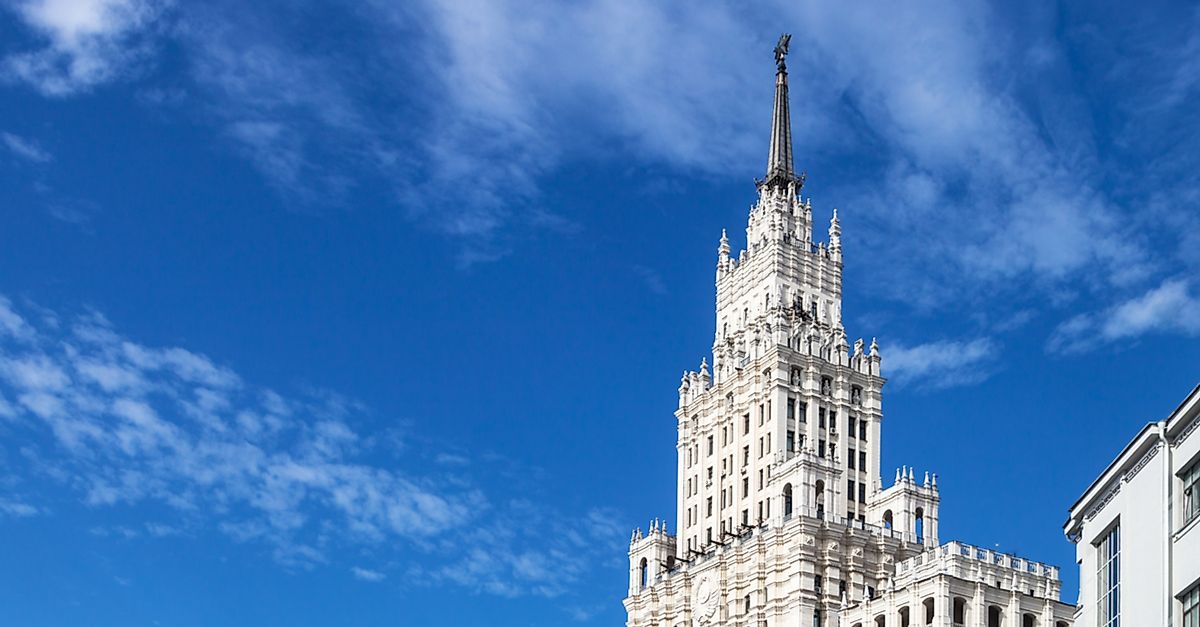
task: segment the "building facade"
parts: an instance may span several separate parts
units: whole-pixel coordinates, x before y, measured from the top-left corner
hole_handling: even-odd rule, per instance
[[[1080,586],[1076,624],[1082,627],[1120,627],[1123,617],[1125,625],[1152,625],[1200,627],[1200,434],[1200,385],[1166,419],[1146,425],[1072,507],[1064,531],[1076,547]]]
[[[724,625],[782,626],[893,625],[1021,625],[1027,615],[1040,627],[1068,625],[1073,609],[1058,602],[1058,570],[1008,555],[964,554],[962,544],[939,545],[939,494],[936,475],[901,467],[890,485],[883,485],[880,464],[883,379],[877,342],[849,341],[842,323],[842,241],[835,208],[824,241],[815,241],[812,202],[803,196],[804,175],[796,175],[793,164],[786,61],[788,36],[776,47],[775,97],[767,170],[748,218],[745,249],[735,256],[724,232],[717,249],[715,330],[711,371],[707,359],[681,377],[677,411],[677,517],[671,534],[665,521],[653,521],[646,532],[634,530],[630,546],[629,594],[625,602],[629,627]]]

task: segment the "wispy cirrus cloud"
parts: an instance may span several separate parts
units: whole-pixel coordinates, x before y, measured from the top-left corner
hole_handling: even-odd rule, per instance
[[[1081,314],[1060,324],[1047,342],[1047,350],[1052,353],[1081,353],[1110,344],[1132,341],[1145,335],[1157,333],[1171,333],[1194,337],[1200,335],[1200,294],[1187,279],[1175,278],[1164,281],[1160,285],[1099,312]]]
[[[35,140],[23,137],[7,132],[0,132],[0,138],[11,153],[24,160],[37,164],[47,163],[53,160],[53,155],[46,150]]]
[[[40,39],[40,46],[34,49],[10,54],[0,62],[0,76],[27,84],[47,96],[62,97],[83,92],[122,76],[136,68],[150,53],[145,31],[162,11],[167,3],[159,0],[18,0],[9,7]]]
[[[21,497],[0,491],[0,515],[26,517],[44,512],[32,485],[58,486],[86,508],[131,510],[144,503],[158,504],[168,513],[138,525],[97,531],[130,541],[184,535],[193,529],[218,529],[233,541],[263,548],[286,568],[312,568],[339,564],[346,549],[369,547],[379,563],[345,565],[359,580],[380,581],[392,570],[429,572],[430,579],[508,596],[565,594],[585,570],[550,566],[563,557],[618,555],[621,538],[609,512],[596,509],[581,514],[568,533],[549,524],[563,516],[549,506],[492,489],[472,475],[473,465],[455,464],[451,473],[436,463],[444,450],[407,458],[385,438],[362,427],[370,422],[369,412],[358,403],[326,391],[289,396],[254,385],[229,368],[184,347],[149,347],[123,335],[98,312],[74,316],[30,317],[0,297],[0,428],[5,434],[0,454],[22,442],[22,454],[7,456],[7,471],[25,490]],[[478,472],[497,472],[483,459]]]
[[[904,345],[889,345],[882,347],[882,360],[883,374],[897,385],[921,388],[938,389],[978,383],[989,377],[994,371],[999,351],[999,345],[991,338],[983,337],[969,340],[953,341],[946,340],[908,346]]]

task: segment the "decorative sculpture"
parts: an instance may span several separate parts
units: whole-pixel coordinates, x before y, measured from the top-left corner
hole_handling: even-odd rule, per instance
[[[775,57],[778,72],[786,72],[785,58],[788,53],[788,48],[790,40],[790,34],[784,33],[781,36],[774,50]]]

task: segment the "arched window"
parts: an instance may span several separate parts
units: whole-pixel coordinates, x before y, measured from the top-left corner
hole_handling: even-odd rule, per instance
[[[1037,620],[1034,614],[1030,613],[1025,613],[1022,617],[1022,627],[1037,627]]]
[[[923,542],[924,534],[924,513],[922,508],[918,507],[914,513],[915,518],[914,525],[914,533],[916,536],[918,544],[919,543]]]
[[[886,620],[885,615],[881,614],[875,618],[875,623],[876,627],[886,627]]]
[[[987,627],[1003,627],[1003,614],[1002,610],[999,606],[989,605],[987,611]]]
[[[956,625],[965,625],[966,621],[966,610],[967,600],[961,597],[955,597],[953,601],[953,623]]]
[[[907,607],[903,607],[899,610],[900,618],[900,623],[899,627],[910,627],[911,623],[910,614],[910,608],[906,606]]]
[[[935,599],[931,597],[924,600],[922,603],[924,610],[924,625],[932,625],[935,617]]]
[[[643,589],[647,587],[648,583],[648,563],[646,557],[640,560],[639,571],[640,588]]]
[[[793,492],[792,485],[789,483],[784,486],[782,495],[783,497],[783,512],[785,519],[790,517],[792,515],[793,507]]]
[[[885,529],[892,529],[893,525],[893,515],[891,509],[884,511],[882,522]]]
[[[825,486],[823,480],[819,480],[815,482],[814,497],[814,502],[816,506],[817,513],[817,517],[823,519],[824,517],[824,492]]]

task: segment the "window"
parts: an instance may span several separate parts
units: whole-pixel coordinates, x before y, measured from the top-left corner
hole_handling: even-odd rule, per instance
[[[1181,596],[1180,599],[1182,606],[1183,627],[1200,627],[1200,584],[1197,584]]]
[[[643,589],[647,587],[648,581],[648,563],[646,557],[640,560],[639,570],[640,588]]]
[[[1097,545],[1097,575],[1099,607],[1098,612],[1100,627],[1119,627],[1120,623],[1120,528],[1119,523],[1101,539]]]
[[[1184,499],[1183,512],[1185,524],[1200,515],[1200,460],[1196,460],[1191,466],[1182,476],[1184,486],[1183,491]]]
[[[749,509],[742,509],[742,526],[749,526]]]
[[[852,478],[847,481],[847,501],[854,501],[855,482]]]
[[[769,432],[766,436],[766,452],[769,454],[772,448],[771,443],[771,435]]]
[[[856,420],[854,416],[848,416],[848,427],[847,432],[851,438],[855,437],[856,429]]]
[[[764,422],[765,410],[764,405],[760,404],[759,408],[759,412],[758,421],[759,426],[762,426]]]
[[[764,452],[764,440],[761,436],[758,440],[758,457],[761,458]]]
[[[861,450],[859,453],[859,469],[864,471],[868,470],[866,452]]]
[[[865,503],[866,499],[866,487],[865,483],[860,482],[858,485],[858,501],[861,503]]]
[[[750,429],[750,414],[745,414],[743,418],[743,434],[748,434]]]
[[[856,451],[853,449],[849,449],[848,460],[848,466],[851,470],[856,468],[855,464],[856,460]]]
[[[795,399],[792,397],[787,397],[787,409],[786,418],[789,420],[794,420],[795,416]]]
[[[824,458],[825,456],[826,443],[823,439],[819,441],[819,450],[818,452],[820,457]]]
[[[820,407],[818,411],[819,417],[819,428],[825,428],[826,424],[826,410],[824,407]]]
[[[818,593],[822,593],[823,583],[823,578],[819,575],[814,575],[814,591]]]
[[[795,431],[791,430],[787,431],[787,435],[786,452],[791,453],[795,451]]]
[[[711,496],[706,498],[706,517],[711,517],[713,509],[713,499]]]
[[[711,434],[707,438],[707,455],[711,456],[714,452],[714,438]]]
[[[742,487],[742,497],[744,498],[748,497],[749,491],[749,478],[744,476]]]
[[[711,466],[706,469],[706,479],[708,484],[711,484],[713,479],[713,467]]]
[[[743,466],[749,465],[750,461],[750,447],[751,446],[747,445],[743,447]]]
[[[800,402],[798,407],[799,417],[799,422],[803,423],[807,423],[807,404],[803,402]]]
[[[860,419],[859,424],[859,439],[866,442],[867,436],[867,421],[864,419]]]
[[[831,433],[836,433],[837,421],[837,413],[835,410],[831,410],[829,416],[829,428]]]

